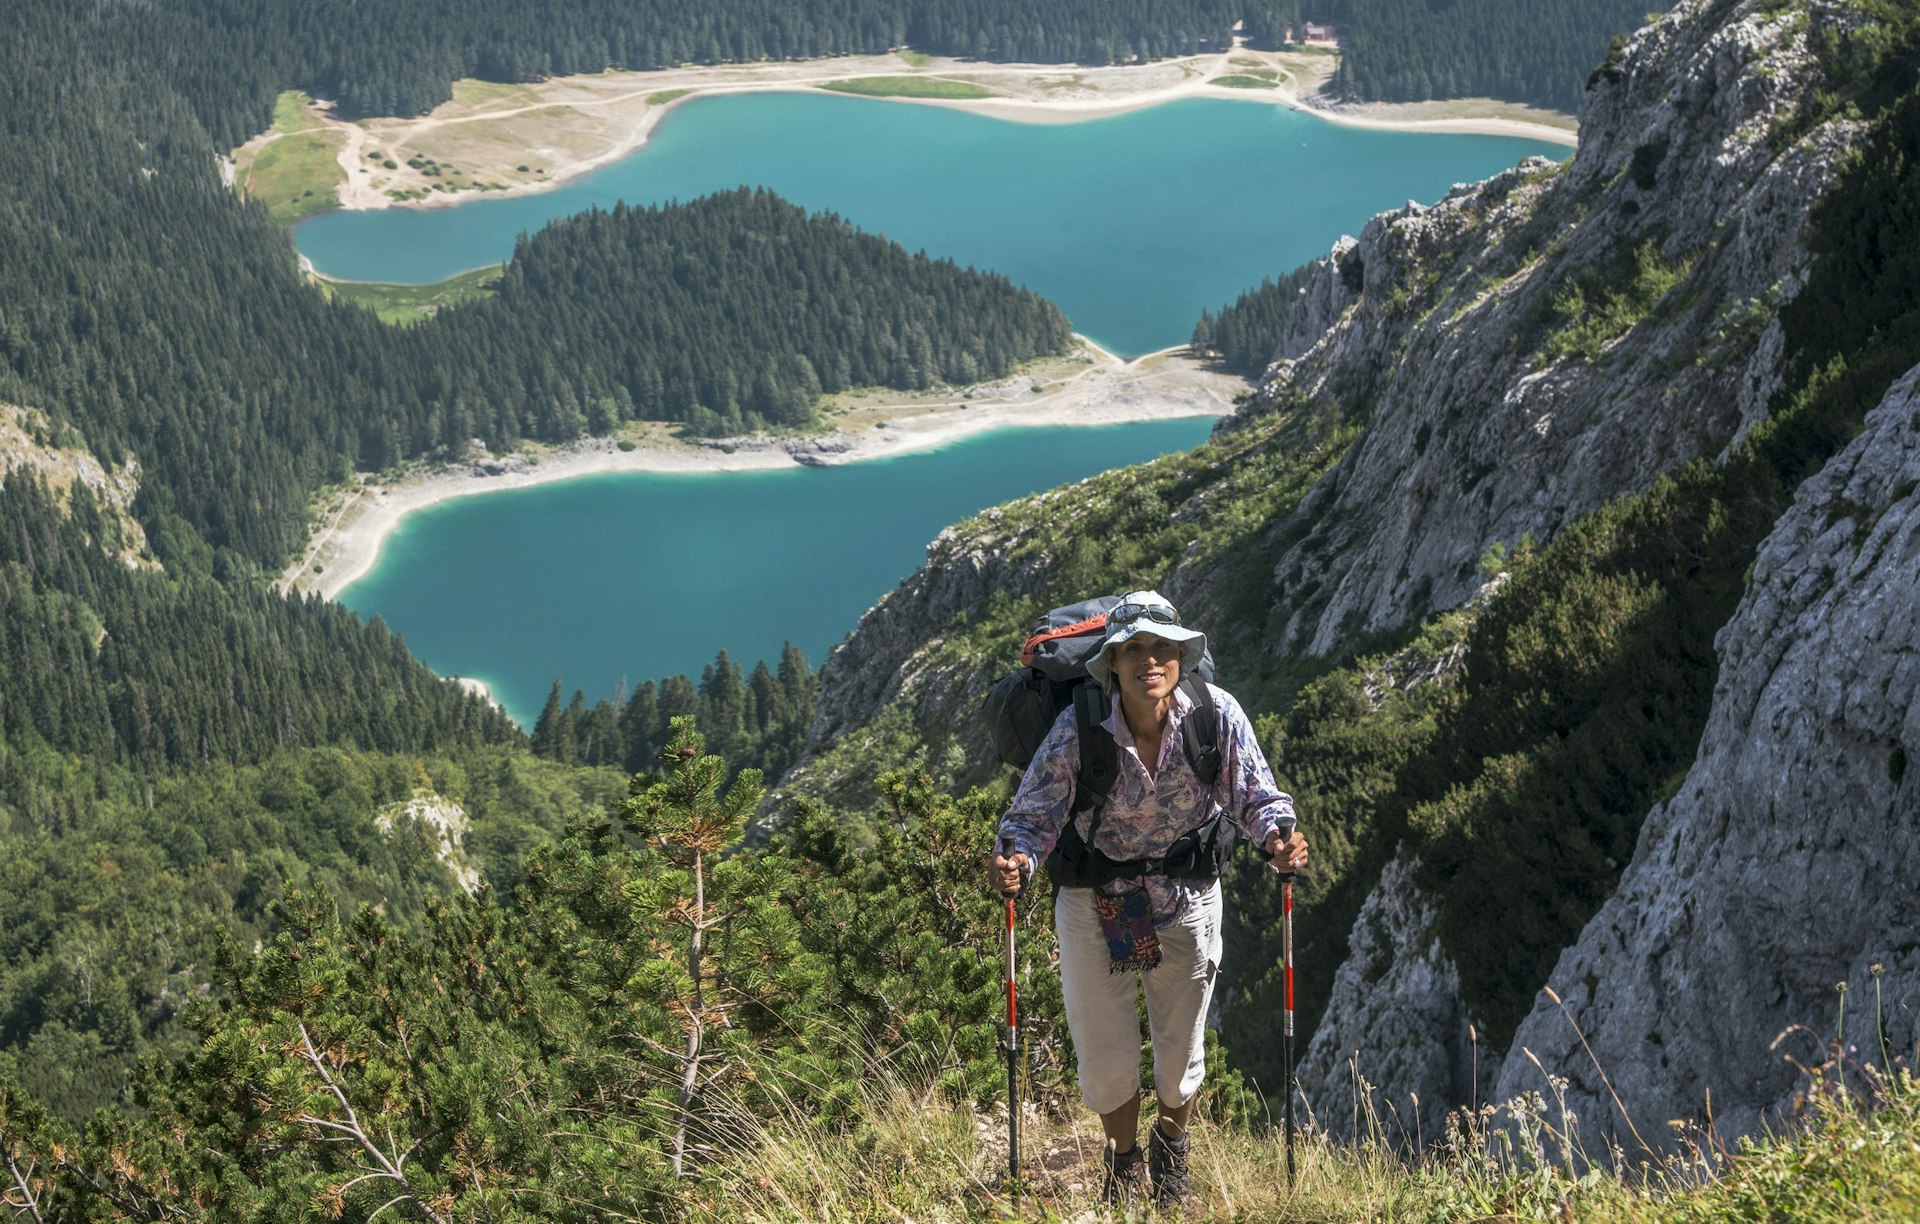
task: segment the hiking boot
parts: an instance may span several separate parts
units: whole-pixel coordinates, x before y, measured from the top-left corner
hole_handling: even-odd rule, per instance
[[[1189,1170],[1189,1136],[1184,1130],[1177,1138],[1167,1139],[1157,1122],[1152,1128],[1149,1144],[1149,1162],[1155,1202],[1160,1208],[1184,1205],[1190,1199]]]
[[[1102,1190],[1102,1202],[1109,1207],[1123,1207],[1147,1201],[1149,1193],[1146,1161],[1138,1143],[1132,1149],[1118,1154],[1110,1145],[1105,1151],[1105,1173]]]

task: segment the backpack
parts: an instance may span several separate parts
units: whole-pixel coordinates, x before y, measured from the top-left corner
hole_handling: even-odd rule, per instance
[[[1200,827],[1183,834],[1158,858],[1116,861],[1093,846],[1118,766],[1118,746],[1103,724],[1110,710],[1108,696],[1087,674],[1086,663],[1099,649],[1105,637],[1106,613],[1120,601],[1117,596],[1104,596],[1051,610],[1036,621],[1022,648],[1021,665],[996,683],[983,702],[983,718],[1001,760],[1024,770],[1061,713],[1072,705],[1081,758],[1070,817],[1046,863],[1055,887],[1090,887],[1115,880],[1157,874],[1174,878],[1213,879],[1222,874],[1239,832],[1218,809]],[[1209,788],[1216,783],[1221,769],[1220,716],[1207,686],[1213,672],[1210,653],[1179,684],[1196,706],[1182,724],[1182,747],[1196,776]],[[1079,816],[1092,813],[1085,836],[1079,830]]]

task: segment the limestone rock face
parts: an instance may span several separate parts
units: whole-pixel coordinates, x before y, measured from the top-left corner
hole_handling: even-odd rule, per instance
[[[514,454],[503,457],[487,457],[472,464],[471,473],[477,477],[493,477],[524,474],[531,470],[531,464],[523,455]]]
[[[464,838],[470,831],[470,819],[458,803],[431,792],[421,791],[407,800],[388,805],[375,815],[375,826],[383,837],[411,836],[420,838],[429,847],[455,883],[469,894],[477,893],[481,883],[480,873],[471,863],[464,845]]]
[[[953,531],[943,532],[928,548],[929,563],[863,616],[855,633],[831,655],[823,669],[822,692],[806,747],[810,753],[820,750],[847,731],[875,717],[888,697],[898,692],[902,681],[897,673],[903,661],[933,644],[926,635],[927,626],[941,624],[949,616],[941,610],[975,605],[972,601],[984,600],[1003,575],[993,552],[978,548],[955,551]]]
[[[1360,278],[1364,270],[1360,263],[1347,261],[1359,244],[1350,236],[1342,236],[1326,258],[1316,262],[1313,274],[1292,305],[1279,347],[1274,356],[1277,368],[1271,368],[1268,377],[1278,372],[1277,363],[1294,361],[1310,352],[1339,321],[1359,297]]]
[[[1415,883],[1413,864],[1398,858],[1388,866],[1354,923],[1348,958],[1337,972],[1325,1019],[1313,1036],[1298,1069],[1299,1086],[1319,1125],[1343,1140],[1378,1133],[1393,1143],[1415,1150],[1445,1133],[1446,1114],[1457,1104],[1489,1101],[1500,1059],[1478,1039],[1478,1027],[1462,1001],[1457,968],[1441,947],[1436,931],[1437,906]]]
[[[1920,908],[1909,851],[1920,822],[1920,488],[1920,368],[1913,370],[1870,415],[1865,432],[1803,486],[1759,553],[1750,591],[1716,642],[1721,672],[1696,763],[1676,797],[1651,812],[1620,886],[1550,976],[1639,1130],[1652,1143],[1670,1118],[1700,1118],[1709,1088],[1721,1131],[1746,1134],[1789,1105],[1799,1076],[1783,1054],[1810,1066],[1826,1060],[1820,1042],[1839,1035],[1837,982],[1849,982],[1844,1037],[1858,1062],[1881,1063],[1874,1017],[1875,984],[1883,986],[1886,1050],[1913,1060],[1920,1007]],[[1543,998],[1513,1039],[1574,1081],[1573,1094],[1589,1124],[1625,1129],[1564,1014]],[[1514,1056],[1497,1083],[1501,1094],[1540,1087],[1535,1069]]]
[[[131,508],[139,492],[140,464],[130,453],[118,469],[105,468],[76,435],[60,442],[53,436],[59,432],[45,412],[29,407],[0,402],[0,489],[17,473],[32,476],[68,505],[75,489],[84,487],[113,525],[117,541],[102,540],[100,545],[130,568],[158,569],[143,529]]]
[[[1293,321],[1331,321],[1311,347],[1290,333],[1262,390],[1263,403],[1298,395],[1374,403],[1367,433],[1287,520],[1274,525],[1276,606],[1290,610],[1276,654],[1330,654],[1357,633],[1387,629],[1460,602],[1478,580],[1474,560],[1491,543],[1550,538],[1562,525],[1693,457],[1718,455],[1763,417],[1782,380],[1783,339],[1777,313],[1804,279],[1809,204],[1828,190],[1859,129],[1843,119],[1783,145],[1770,136],[1821,81],[1808,30],[1851,19],[1840,5],[1769,13],[1762,4],[1684,4],[1633,38],[1585,95],[1578,156],[1554,174],[1529,164],[1441,201],[1378,217],[1319,270]],[[1359,988],[1348,971],[1323,1020],[1323,1038],[1345,1054],[1383,1023],[1405,1047],[1359,1069],[1405,1112],[1410,1102],[1491,1100],[1467,1050],[1453,1039],[1465,1019],[1412,925],[1357,958],[1385,1000]],[[1635,1004],[1648,1024],[1618,1040],[1642,1043],[1645,1105],[1658,1141],[1667,1118],[1700,1106],[1706,1084],[1747,1102],[1719,1119],[1746,1131],[1790,1086],[1765,1046],[1787,1021],[1779,1008],[1743,1075],[1765,1081],[1737,1087],[1726,1065],[1675,1076],[1670,1029],[1688,1026],[1720,1035],[1696,1045],[1716,1049],[1746,1027],[1717,1006],[1689,1015],[1684,998],[1651,986]],[[1580,1109],[1604,1131],[1601,1086],[1564,1013],[1546,1001],[1509,1048],[1496,1096],[1545,1088],[1523,1048],[1574,1081]],[[1553,341],[1580,321],[1567,305],[1574,289],[1592,304],[1649,270],[1662,271],[1676,286],[1618,335],[1595,335],[1584,352]],[[1698,932],[1674,926],[1640,952],[1666,958]],[[1374,919],[1405,906],[1389,876],[1366,905]],[[1683,904],[1694,864],[1683,855],[1668,863],[1675,904]],[[1749,959],[1739,956],[1699,978],[1748,981]],[[1563,968],[1553,979],[1563,992],[1583,993],[1595,974]],[[1729,943],[1760,919],[1726,926]],[[1321,1051],[1315,1073],[1334,1083]],[[1750,887],[1768,878],[1755,862]]]
[[[1274,605],[1289,611],[1270,649],[1280,655],[1335,654],[1356,635],[1390,630],[1463,601],[1475,588],[1477,559],[1491,543],[1550,538],[1565,523],[1690,458],[1717,453],[1762,415],[1779,379],[1778,306],[1799,288],[1808,203],[1829,187],[1855,132],[1845,122],[1825,125],[1781,150],[1768,131],[1799,107],[1818,79],[1803,13],[1748,2],[1726,15],[1701,2],[1682,6],[1639,34],[1585,94],[1579,152],[1564,169],[1534,161],[1478,185],[1457,188],[1439,204],[1380,215],[1337,249],[1306,288],[1261,395],[1263,404],[1302,394],[1371,416],[1367,434],[1288,520],[1275,524]],[[1673,286],[1642,305],[1638,321],[1614,334],[1594,333],[1581,353],[1552,347],[1581,320],[1570,296],[1577,290],[1594,316],[1600,303],[1636,284]]]

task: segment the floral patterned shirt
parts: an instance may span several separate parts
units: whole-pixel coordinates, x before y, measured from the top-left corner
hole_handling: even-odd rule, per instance
[[[1208,686],[1222,724],[1220,776],[1210,791],[1195,774],[1183,748],[1181,725],[1197,705],[1184,690],[1175,690],[1155,772],[1149,776],[1117,701],[1103,723],[1118,746],[1118,773],[1096,835],[1097,849],[1116,860],[1158,857],[1182,834],[1201,826],[1219,806],[1258,847],[1276,830],[1289,833],[1297,821],[1290,796],[1279,791],[1247,717],[1230,693]],[[1032,760],[998,831],[1035,864],[1042,862],[1058,840],[1073,803],[1081,754],[1071,705],[1058,718]],[[1155,913],[1155,926],[1164,926],[1185,911],[1195,897],[1212,887],[1211,881],[1143,877]],[[1134,885],[1124,879],[1100,889],[1115,894]],[[1079,827],[1084,838],[1093,816],[1083,812]]]

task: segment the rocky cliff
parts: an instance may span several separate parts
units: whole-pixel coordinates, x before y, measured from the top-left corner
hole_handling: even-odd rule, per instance
[[[1006,662],[1004,653],[954,651],[947,634],[957,618],[990,604],[995,597],[1031,595],[1046,585],[1044,558],[1018,555],[1030,527],[996,509],[944,532],[927,547],[928,563],[863,616],[854,634],[830,656],[823,669],[821,694],[800,763],[783,781],[784,791],[817,794],[865,793],[873,779],[856,768],[853,774],[830,758],[833,749],[849,739],[869,738],[887,712],[911,721],[934,755],[958,759],[960,773],[975,781],[991,770],[990,744],[973,715],[979,701]],[[1071,489],[1039,495],[1032,503],[1042,507],[1073,495]]]
[[[1779,383],[1782,339],[1772,315],[1804,267],[1807,205],[1829,186],[1851,133],[1837,122],[1780,148],[1777,133],[1820,81],[1805,10],[1779,5],[1691,4],[1642,31],[1594,78],[1581,111],[1579,151],[1563,168],[1537,161],[1424,206],[1377,216],[1330,257],[1304,292],[1260,403],[1296,395],[1369,404],[1370,428],[1335,472],[1271,532],[1275,606],[1287,610],[1268,648],[1282,654],[1335,655],[1351,640],[1462,602],[1478,583],[1474,563],[1490,542],[1549,537],[1565,523],[1694,455],[1714,454],[1762,414]]]
[[[1793,1099],[1795,1072],[1769,1044],[1792,1024],[1819,1026],[1834,1014],[1833,982],[1880,962],[1890,989],[1901,946],[1910,950],[1912,873],[1879,857],[1917,807],[1876,793],[1903,774],[1904,750],[1894,729],[1911,720],[1912,691],[1896,679],[1912,646],[1910,623],[1883,618],[1881,636],[1847,637],[1822,591],[1840,567],[1828,529],[1848,521],[1858,598],[1886,602],[1911,594],[1912,565],[1887,548],[1872,556],[1867,522],[1912,490],[1887,420],[1912,416],[1889,403],[1865,437],[1807,486],[1767,543],[1742,612],[1718,635],[1720,683],[1699,761],[1681,796],[1650,814],[1620,889],[1565,958],[1519,1031],[1494,1052],[1467,1040],[1475,1020],[1458,998],[1429,918],[1432,900],[1408,880],[1387,876],[1353,928],[1353,959],[1378,986],[1362,990],[1346,967],[1301,1075],[1304,1088],[1325,1101],[1337,1130],[1354,1082],[1340,1058],[1371,1049],[1375,1110],[1419,1108],[1430,1134],[1435,1099],[1458,1104],[1503,1054],[1493,1099],[1547,1089],[1542,1068],[1572,1080],[1572,1108],[1586,1119],[1591,1151],[1669,1142],[1668,1120],[1714,1117],[1725,1135],[1750,1133]],[[1806,124],[1807,96],[1824,84],[1810,43],[1848,21],[1846,9],[1686,6],[1634,40],[1618,62],[1598,72],[1569,183],[1636,185],[1655,147],[1666,164],[1684,147],[1702,148],[1680,180],[1718,194],[1726,220],[1691,213],[1684,192],[1667,203],[1677,232],[1705,240],[1687,276],[1717,267],[1724,293],[1710,322],[1681,305],[1690,289],[1610,341],[1590,366],[1552,361],[1506,388],[1507,405],[1560,396],[1538,421],[1543,447],[1573,409],[1594,467],[1552,467],[1559,488],[1576,488],[1642,445],[1687,419],[1733,442],[1777,405],[1793,344],[1778,309],[1806,283],[1811,202],[1827,191],[1862,131],[1855,119]],[[1339,509],[1325,537],[1346,578],[1328,606],[1346,623],[1375,624],[1384,564],[1422,572],[1418,556],[1476,519],[1471,499],[1453,498],[1427,520],[1410,513],[1390,456],[1367,470],[1366,447],[1388,447],[1377,422],[1319,494]],[[1784,820],[1785,796],[1806,790],[1795,774],[1819,771],[1841,806],[1773,841],[1728,830],[1742,809],[1765,825]],[[1319,377],[1320,348],[1343,341],[1344,322],[1298,359],[1277,364],[1275,387]],[[1475,442],[1540,453],[1517,422],[1502,436],[1495,418]],[[1781,865],[1841,844],[1848,852],[1809,880]],[[1517,503],[1513,479],[1492,473],[1481,520]],[[1851,897],[1843,922],[1815,923],[1821,893]],[[1326,641],[1329,619],[1291,622],[1303,641]],[[1879,861],[1881,900],[1848,855]],[[1698,346],[1680,366],[1656,355],[1672,343]],[[1734,770],[1716,760],[1735,754],[1753,805],[1743,805]],[[1801,1063],[1826,1057],[1799,1029]],[[1620,171],[1596,177],[1590,167],[1608,151]],[[1769,572],[1802,603],[1785,611]],[[1608,1038],[1587,1051],[1575,1025]],[[1911,1014],[1891,1035],[1912,1047]],[[1788,911],[1802,929],[1776,935]],[[1405,1037],[1381,1051],[1381,1028]],[[1365,240],[1341,258],[1365,259]]]
[[[1716,642],[1721,664],[1713,711],[1695,763],[1679,793],[1651,813],[1619,889],[1563,957],[1550,978],[1567,1011],[1544,996],[1513,1041],[1571,1080],[1570,1099],[1592,1134],[1603,1130],[1632,1150],[1630,1133],[1599,1075],[1602,1068],[1640,1134],[1657,1143],[1670,1120],[1713,1116],[1726,1134],[1747,1134],[1791,1109],[1804,1080],[1788,1057],[1809,1068],[1844,1056],[1853,1082],[1892,1055],[1914,1063],[1920,1015],[1920,899],[1908,850],[1920,823],[1920,711],[1920,371],[1916,366],[1870,415],[1866,431],[1805,485],[1760,551],[1750,590]],[[1496,1092],[1542,1090],[1537,1068],[1519,1057],[1507,1062]]]
[[[64,438],[45,413],[33,408],[0,403],[0,486],[22,476],[39,481],[64,505],[70,507],[75,491],[84,487],[103,513],[113,538],[100,543],[130,568],[159,568],[150,552],[144,531],[131,510],[139,491],[140,464],[129,454],[118,469],[107,469],[69,429]]]
[[[1298,1068],[1298,1087],[1320,1126],[1341,1137],[1380,1133],[1395,1144],[1412,1147],[1445,1134],[1446,1115],[1459,1105],[1491,1101],[1502,1057],[1486,1043],[1462,996],[1458,970],[1439,943],[1434,902],[1417,886],[1411,866],[1402,856],[1388,865],[1351,930],[1349,955],[1336,974],[1326,1022],[1313,1034]]]

